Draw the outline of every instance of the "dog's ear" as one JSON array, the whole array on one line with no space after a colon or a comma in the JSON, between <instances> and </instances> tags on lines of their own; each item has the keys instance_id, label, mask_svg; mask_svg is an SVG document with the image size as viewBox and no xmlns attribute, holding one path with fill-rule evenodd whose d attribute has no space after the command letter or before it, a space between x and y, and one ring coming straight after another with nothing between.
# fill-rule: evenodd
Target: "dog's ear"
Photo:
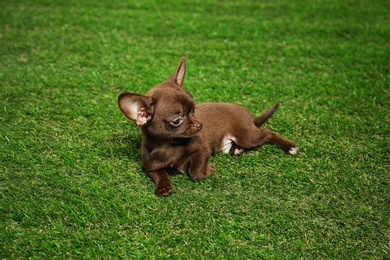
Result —
<instances>
[{"instance_id":1,"label":"dog's ear","mask_svg":"<svg viewBox=\"0 0 390 260\"><path fill-rule=\"evenodd\" d=\"M118 98L118 103L121 110L127 118L135 122L138 127L141 127L146 125L152 120L153 116L153 105L154 101L152 97L137 94L129 93L122 93Z\"/></svg>"},{"instance_id":2,"label":"dog's ear","mask_svg":"<svg viewBox=\"0 0 390 260\"><path fill-rule=\"evenodd\" d=\"M181 61L177 69L174 74L170 77L168 81L172 82L173 83L182 87L184 80L186 72L186 58L184 57L182 57Z\"/></svg>"}]
</instances>

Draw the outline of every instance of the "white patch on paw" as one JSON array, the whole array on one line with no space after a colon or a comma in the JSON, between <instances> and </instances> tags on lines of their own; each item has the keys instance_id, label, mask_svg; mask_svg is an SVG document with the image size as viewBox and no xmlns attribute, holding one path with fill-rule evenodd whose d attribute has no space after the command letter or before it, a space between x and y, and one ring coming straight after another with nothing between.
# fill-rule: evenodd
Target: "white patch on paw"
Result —
<instances>
[{"instance_id":1,"label":"white patch on paw","mask_svg":"<svg viewBox=\"0 0 390 260\"><path fill-rule=\"evenodd\" d=\"M289 149L288 153L291 155L296 155L298 152L299 148L297 147L293 147Z\"/></svg>"},{"instance_id":2,"label":"white patch on paw","mask_svg":"<svg viewBox=\"0 0 390 260\"><path fill-rule=\"evenodd\" d=\"M235 148L233 154L236 156L242 155L244 151L244 149L240 149L236 148L236 150Z\"/></svg>"}]
</instances>

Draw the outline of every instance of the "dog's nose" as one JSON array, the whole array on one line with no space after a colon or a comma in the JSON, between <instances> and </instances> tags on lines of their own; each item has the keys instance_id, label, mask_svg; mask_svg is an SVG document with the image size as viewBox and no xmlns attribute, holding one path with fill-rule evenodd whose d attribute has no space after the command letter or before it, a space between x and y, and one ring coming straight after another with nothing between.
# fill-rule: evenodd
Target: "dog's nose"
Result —
<instances>
[{"instance_id":1,"label":"dog's nose","mask_svg":"<svg viewBox=\"0 0 390 260\"><path fill-rule=\"evenodd\" d=\"M197 129L197 130L201 130L202 128L202 124L199 122L195 122L197 123L193 123L193 127Z\"/></svg>"}]
</instances>

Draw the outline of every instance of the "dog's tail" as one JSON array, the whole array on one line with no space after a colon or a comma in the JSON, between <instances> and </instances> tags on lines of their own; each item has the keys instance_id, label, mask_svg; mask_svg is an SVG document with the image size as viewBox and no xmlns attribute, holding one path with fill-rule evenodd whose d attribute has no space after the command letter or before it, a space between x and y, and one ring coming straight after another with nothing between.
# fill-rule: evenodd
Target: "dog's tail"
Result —
<instances>
[{"instance_id":1,"label":"dog's tail","mask_svg":"<svg viewBox=\"0 0 390 260\"><path fill-rule=\"evenodd\" d=\"M271 117L278 108L279 104L279 102L275 104L263 114L260 116L254 119L254 124L258 127L264 123L267 119Z\"/></svg>"}]
</instances>

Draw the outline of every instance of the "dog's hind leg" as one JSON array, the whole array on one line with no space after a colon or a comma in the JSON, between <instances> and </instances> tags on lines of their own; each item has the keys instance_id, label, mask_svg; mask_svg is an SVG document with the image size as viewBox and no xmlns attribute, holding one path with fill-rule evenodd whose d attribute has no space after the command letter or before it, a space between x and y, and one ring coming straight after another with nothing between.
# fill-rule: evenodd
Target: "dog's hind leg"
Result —
<instances>
[{"instance_id":1,"label":"dog's hind leg","mask_svg":"<svg viewBox=\"0 0 390 260\"><path fill-rule=\"evenodd\" d=\"M296 144L291 141L280 136L269 129L265 128L259 129L254 126L249 129L245 129L244 131L238 131L242 133L246 133L245 136L235 136L235 142L238 147L245 149L252 149L258 146L260 146L267 142L272 143L278 146L285 152L288 154L293 155L297 154L298 148Z\"/></svg>"}]
</instances>

